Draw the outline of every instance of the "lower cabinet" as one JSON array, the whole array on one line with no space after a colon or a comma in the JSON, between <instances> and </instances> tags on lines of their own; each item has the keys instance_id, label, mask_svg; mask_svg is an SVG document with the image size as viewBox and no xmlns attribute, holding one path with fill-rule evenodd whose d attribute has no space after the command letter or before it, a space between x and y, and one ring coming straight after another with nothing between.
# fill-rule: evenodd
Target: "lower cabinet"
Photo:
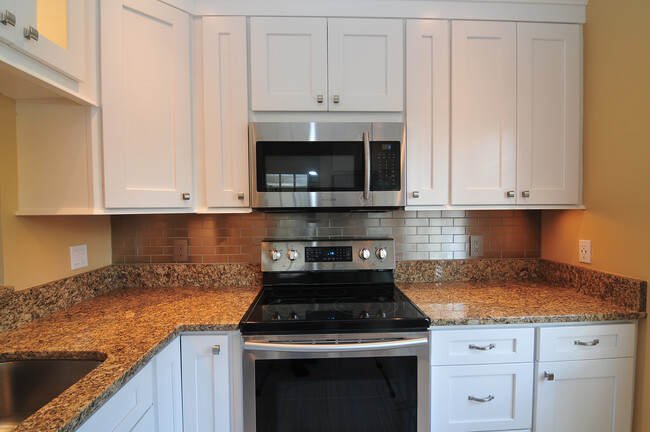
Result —
<instances>
[{"instance_id":1,"label":"lower cabinet","mask_svg":"<svg viewBox=\"0 0 650 432\"><path fill-rule=\"evenodd\" d=\"M202 334L182 335L181 340L183 412L183 432L215 432L238 431L242 428L243 416L240 403L241 397L241 381L238 388L235 384L240 376L241 362L233 361L240 349L240 340L239 333L231 334Z\"/></svg>"}]
</instances>

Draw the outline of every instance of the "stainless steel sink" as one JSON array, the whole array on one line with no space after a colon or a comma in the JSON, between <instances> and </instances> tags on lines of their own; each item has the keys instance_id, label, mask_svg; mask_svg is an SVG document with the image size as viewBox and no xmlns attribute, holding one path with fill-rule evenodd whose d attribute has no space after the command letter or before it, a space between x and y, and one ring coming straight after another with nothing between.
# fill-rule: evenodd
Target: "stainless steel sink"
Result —
<instances>
[{"instance_id":1,"label":"stainless steel sink","mask_svg":"<svg viewBox=\"0 0 650 432\"><path fill-rule=\"evenodd\" d=\"M102 363L102 361L94 360L69 360L50 359L46 360L21 360L0 362L0 432L8 431L42 407Z\"/></svg>"}]
</instances>

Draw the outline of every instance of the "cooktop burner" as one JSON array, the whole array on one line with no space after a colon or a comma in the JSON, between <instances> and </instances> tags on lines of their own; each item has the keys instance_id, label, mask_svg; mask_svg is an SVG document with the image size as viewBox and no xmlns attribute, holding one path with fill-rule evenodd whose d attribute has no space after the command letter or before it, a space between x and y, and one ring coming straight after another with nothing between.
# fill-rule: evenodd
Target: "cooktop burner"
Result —
<instances>
[{"instance_id":1,"label":"cooktop burner","mask_svg":"<svg viewBox=\"0 0 650 432\"><path fill-rule=\"evenodd\" d=\"M242 334L314 333L391 331L425 331L430 325L430 319L393 284L393 271L394 265L392 241L383 239L376 244L366 240L360 246L357 241L295 242L263 243L263 288L239 324ZM344 247L359 248L359 252L352 261L346 258L342 266L344 270L337 271L337 263L331 257L330 251L337 251ZM322 262L299 261L306 249L310 251L308 257L327 257L326 266L322 268ZM388 265L383 260L389 256Z\"/></svg>"}]
</instances>

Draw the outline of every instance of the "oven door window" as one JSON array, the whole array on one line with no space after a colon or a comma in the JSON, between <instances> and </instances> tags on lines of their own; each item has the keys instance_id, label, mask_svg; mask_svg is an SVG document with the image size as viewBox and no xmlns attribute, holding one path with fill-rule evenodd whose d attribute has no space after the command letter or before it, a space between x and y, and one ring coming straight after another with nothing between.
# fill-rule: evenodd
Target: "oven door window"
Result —
<instances>
[{"instance_id":1,"label":"oven door window","mask_svg":"<svg viewBox=\"0 0 650 432\"><path fill-rule=\"evenodd\" d=\"M364 163L363 144L359 142L264 142L260 141L256 143L257 185L258 192L293 192L362 191L364 184Z\"/></svg>"},{"instance_id":2,"label":"oven door window","mask_svg":"<svg viewBox=\"0 0 650 432\"><path fill-rule=\"evenodd\" d=\"M255 382L256 432L320 431L325 432L391 431L412 432L417 431L417 357L413 356L398 357L318 358L255 360Z\"/></svg>"}]
</instances>

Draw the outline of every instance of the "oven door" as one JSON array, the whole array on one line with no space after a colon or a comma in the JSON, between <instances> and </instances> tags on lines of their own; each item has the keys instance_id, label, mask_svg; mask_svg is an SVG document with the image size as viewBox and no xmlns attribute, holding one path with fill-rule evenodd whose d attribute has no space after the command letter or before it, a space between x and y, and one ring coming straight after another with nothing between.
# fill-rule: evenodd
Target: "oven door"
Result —
<instances>
[{"instance_id":1,"label":"oven door","mask_svg":"<svg viewBox=\"0 0 650 432\"><path fill-rule=\"evenodd\" d=\"M409 333L279 336L254 336L245 338L243 359L245 432L321 431L356 432L361 430L378 431L423 432L430 429L428 332Z\"/></svg>"}]
</instances>

